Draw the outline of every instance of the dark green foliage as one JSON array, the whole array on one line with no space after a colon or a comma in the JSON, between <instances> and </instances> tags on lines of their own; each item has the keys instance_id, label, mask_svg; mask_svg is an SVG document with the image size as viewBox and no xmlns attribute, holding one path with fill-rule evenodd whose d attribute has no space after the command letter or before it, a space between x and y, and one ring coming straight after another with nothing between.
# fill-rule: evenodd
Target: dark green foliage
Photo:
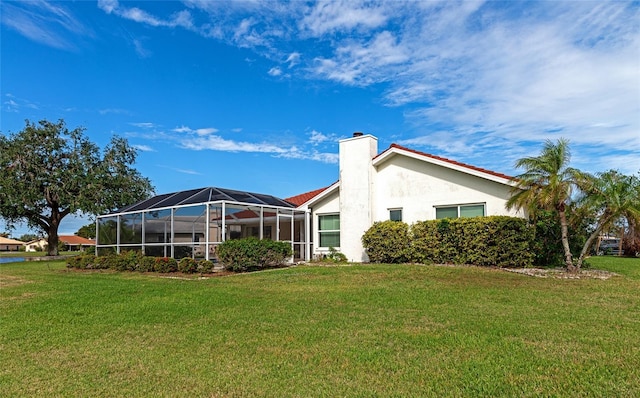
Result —
<instances>
[{"instance_id":1,"label":"dark green foliage","mask_svg":"<svg viewBox=\"0 0 640 398\"><path fill-rule=\"evenodd\" d=\"M563 249L560 237L561 235L560 224L556 211L538 210L531 221L534 226L535 232L535 238L532 243L531 248L534 255L533 262L535 266L548 267L559 267L564 265ZM587 238L587 236L591 228L589 224L592 220L580 217L574 217L570 209L566 211L574 222L568 225L569 235L569 243L571 251L574 256L578 256ZM582 225L574 225L578 221Z\"/></svg>"},{"instance_id":2,"label":"dark green foliage","mask_svg":"<svg viewBox=\"0 0 640 398\"><path fill-rule=\"evenodd\" d=\"M86 254L72 257L67 260L67 267L79 269L109 269L117 271L158 272L163 273L179 272L187 273L210 273L213 269L213 262L205 260L197 261L190 258L183 258L179 262L172 258L147 256L143 256L140 252L132 251L127 251L120 254L111 254L104 256L97 257L92 254Z\"/></svg>"},{"instance_id":3,"label":"dark green foliage","mask_svg":"<svg viewBox=\"0 0 640 398\"><path fill-rule=\"evenodd\" d=\"M334 263L345 263L348 261L346 256L342 253L338 251L335 248L331 247L329 248L329 252L326 256L326 259Z\"/></svg>"},{"instance_id":4,"label":"dark green foliage","mask_svg":"<svg viewBox=\"0 0 640 398\"><path fill-rule=\"evenodd\" d=\"M96 259L95 255L86 254L72 257L68 259L66 264L67 268L84 269L92 269Z\"/></svg>"},{"instance_id":5,"label":"dark green foliage","mask_svg":"<svg viewBox=\"0 0 640 398\"><path fill-rule=\"evenodd\" d=\"M226 268L235 272L243 272L268 267L278 266L284 264L285 260L293 254L289 243L269 240L261 240L254 238L246 238L248 239L228 240L224 242L217 247L217 251L220 261L224 264Z\"/></svg>"},{"instance_id":6,"label":"dark green foliage","mask_svg":"<svg viewBox=\"0 0 640 398\"><path fill-rule=\"evenodd\" d=\"M178 262L178 271L184 273L196 273L198 268L198 264L196 260L189 257L182 257Z\"/></svg>"},{"instance_id":7,"label":"dark green foliage","mask_svg":"<svg viewBox=\"0 0 640 398\"><path fill-rule=\"evenodd\" d=\"M58 255L58 228L63 218L74 213L98 214L130 204L149 196L152 191L151 183L132 167L136 158L136 149L130 146L125 139L114 137L103 151L86 137L82 127L69 130L62 119L55 123L43 120L37 123L27 121L24 129L18 133L7 135L0 134L0 200L0 215L9 226L23 222L48 236L48 255Z\"/></svg>"},{"instance_id":8,"label":"dark green foliage","mask_svg":"<svg viewBox=\"0 0 640 398\"><path fill-rule=\"evenodd\" d=\"M387 220L389 221L375 222L365 233L362 238L362 243L366 250L370 261L376 263L402 263L410 261L410 253L409 228L407 224L403 222Z\"/></svg>"},{"instance_id":9,"label":"dark green foliage","mask_svg":"<svg viewBox=\"0 0 640 398\"><path fill-rule=\"evenodd\" d=\"M153 272L156 260L156 257L148 256L144 256L142 257L141 257L138 263L136 270L140 272Z\"/></svg>"},{"instance_id":10,"label":"dark green foliage","mask_svg":"<svg viewBox=\"0 0 640 398\"><path fill-rule=\"evenodd\" d=\"M443 257L441 253L443 246L440 242L440 237L441 235L438 228L440 223L432 221L421 221L412 225L411 230L411 258L413 262L425 264L440 263L440 258Z\"/></svg>"},{"instance_id":11,"label":"dark green foliage","mask_svg":"<svg viewBox=\"0 0 640 398\"><path fill-rule=\"evenodd\" d=\"M341 263L347 263L348 261L347 257L342 253L338 251L333 247L329 247L329 253L319 255L314 261L326 263L340 264Z\"/></svg>"},{"instance_id":12,"label":"dark green foliage","mask_svg":"<svg viewBox=\"0 0 640 398\"><path fill-rule=\"evenodd\" d=\"M506 267L517 266L531 266L533 257L530 247L533 236L533 230L524 219L502 216L435 220L417 222L411 228L393 225L402 223L386 221L374 224L363 237L363 243L372 262L400 263L405 262L428 263L448 263Z\"/></svg>"},{"instance_id":13,"label":"dark green foliage","mask_svg":"<svg viewBox=\"0 0 640 398\"><path fill-rule=\"evenodd\" d=\"M162 257L155 258L155 262L153 270L156 272L165 273L170 273L178 271L178 262L174 258Z\"/></svg>"},{"instance_id":14,"label":"dark green foliage","mask_svg":"<svg viewBox=\"0 0 640 398\"><path fill-rule=\"evenodd\" d=\"M93 222L81 227L76 233L77 236L80 236L89 239L95 239L96 237L96 226L95 222Z\"/></svg>"},{"instance_id":15,"label":"dark green foliage","mask_svg":"<svg viewBox=\"0 0 640 398\"><path fill-rule=\"evenodd\" d=\"M205 273L211 273L213 270L214 265L212 261L202 259L204 260L199 260L197 263L197 272L204 274Z\"/></svg>"}]
</instances>

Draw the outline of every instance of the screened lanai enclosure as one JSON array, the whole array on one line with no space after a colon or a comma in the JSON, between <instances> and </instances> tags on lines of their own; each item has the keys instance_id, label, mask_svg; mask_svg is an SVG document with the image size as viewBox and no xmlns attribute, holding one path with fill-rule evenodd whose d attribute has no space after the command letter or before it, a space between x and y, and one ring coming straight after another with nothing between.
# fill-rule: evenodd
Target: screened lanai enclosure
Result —
<instances>
[{"instance_id":1,"label":"screened lanai enclosure","mask_svg":"<svg viewBox=\"0 0 640 398\"><path fill-rule=\"evenodd\" d=\"M296 210L294 205L273 196L220 188L210 187L159 195L96 218L97 234L96 250L98 255L128 251L138 251L148 256L181 258L187 257L217 261L216 247L226 240L252 237L282 241L290 243L294 254L292 260L309 260L311 251L309 214L303 210Z\"/></svg>"}]
</instances>

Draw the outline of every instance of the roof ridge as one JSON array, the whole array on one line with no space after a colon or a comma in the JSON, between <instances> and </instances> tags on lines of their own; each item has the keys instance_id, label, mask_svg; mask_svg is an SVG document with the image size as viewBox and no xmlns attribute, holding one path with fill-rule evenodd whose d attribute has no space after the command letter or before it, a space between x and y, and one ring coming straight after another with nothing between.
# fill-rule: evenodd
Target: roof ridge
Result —
<instances>
[{"instance_id":1,"label":"roof ridge","mask_svg":"<svg viewBox=\"0 0 640 398\"><path fill-rule=\"evenodd\" d=\"M393 148L404 150L418 155L427 157L445 162L477 171L503 178L511 180L513 179L513 177L502 173L461 162L454 160L420 151L405 147L396 143L392 143L388 149L380 153L377 157L381 155L389 150Z\"/></svg>"}]
</instances>

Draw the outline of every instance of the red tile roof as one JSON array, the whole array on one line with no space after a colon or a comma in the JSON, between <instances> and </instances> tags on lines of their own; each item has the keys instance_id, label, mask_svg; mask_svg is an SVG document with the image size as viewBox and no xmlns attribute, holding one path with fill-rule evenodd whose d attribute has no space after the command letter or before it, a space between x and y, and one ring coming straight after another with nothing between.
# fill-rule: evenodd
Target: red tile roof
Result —
<instances>
[{"instance_id":1,"label":"red tile roof","mask_svg":"<svg viewBox=\"0 0 640 398\"><path fill-rule=\"evenodd\" d=\"M95 245L95 241L78 236L74 235L60 235L59 238L60 241L70 245Z\"/></svg>"},{"instance_id":2,"label":"red tile roof","mask_svg":"<svg viewBox=\"0 0 640 398\"><path fill-rule=\"evenodd\" d=\"M455 165L467 168L473 170L478 171L489 174L499 177L507 179L513 179L513 177L500 173L490 170L470 165L449 159L442 157L433 155L423 152L404 147L400 145L394 143L386 150L377 155L376 157L380 156L386 152L394 148L410 152L418 155L423 156L445 162Z\"/></svg>"},{"instance_id":3,"label":"red tile roof","mask_svg":"<svg viewBox=\"0 0 640 398\"><path fill-rule=\"evenodd\" d=\"M329 186L322 188L311 191L287 198L283 199L286 201L297 206L300 206L329 188Z\"/></svg>"}]
</instances>

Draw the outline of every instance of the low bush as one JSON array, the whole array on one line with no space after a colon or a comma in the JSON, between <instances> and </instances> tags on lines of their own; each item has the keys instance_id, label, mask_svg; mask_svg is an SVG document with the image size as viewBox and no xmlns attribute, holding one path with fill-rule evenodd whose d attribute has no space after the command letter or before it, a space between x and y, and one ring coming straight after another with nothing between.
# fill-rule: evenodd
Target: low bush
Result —
<instances>
[{"instance_id":1,"label":"low bush","mask_svg":"<svg viewBox=\"0 0 640 398\"><path fill-rule=\"evenodd\" d=\"M154 259L155 261L153 269L155 272L166 273L178 272L178 262L174 258L166 257L158 257Z\"/></svg>"},{"instance_id":2,"label":"low bush","mask_svg":"<svg viewBox=\"0 0 640 398\"><path fill-rule=\"evenodd\" d=\"M210 273L213 271L214 265L212 261L203 259L197 262L197 272L204 274L206 273Z\"/></svg>"},{"instance_id":3,"label":"low bush","mask_svg":"<svg viewBox=\"0 0 640 398\"><path fill-rule=\"evenodd\" d=\"M244 272L261 268L278 266L284 264L285 260L292 255L292 250L290 244L286 242L267 240L260 240L256 238L245 238L247 239L229 240L225 241L217 247L217 251L220 261L224 264L226 268L235 272Z\"/></svg>"},{"instance_id":4,"label":"low bush","mask_svg":"<svg viewBox=\"0 0 640 398\"><path fill-rule=\"evenodd\" d=\"M87 254L83 255L80 255L68 258L66 266L69 268L82 269L93 269L96 262L96 256L91 254Z\"/></svg>"},{"instance_id":5,"label":"low bush","mask_svg":"<svg viewBox=\"0 0 640 398\"><path fill-rule=\"evenodd\" d=\"M196 260L189 257L182 257L178 262L178 271L184 273L195 273L197 272L198 264Z\"/></svg>"},{"instance_id":6,"label":"low bush","mask_svg":"<svg viewBox=\"0 0 640 398\"><path fill-rule=\"evenodd\" d=\"M139 261L136 270L139 272L153 272L156 260L156 257L150 256L143 256Z\"/></svg>"}]
</instances>

